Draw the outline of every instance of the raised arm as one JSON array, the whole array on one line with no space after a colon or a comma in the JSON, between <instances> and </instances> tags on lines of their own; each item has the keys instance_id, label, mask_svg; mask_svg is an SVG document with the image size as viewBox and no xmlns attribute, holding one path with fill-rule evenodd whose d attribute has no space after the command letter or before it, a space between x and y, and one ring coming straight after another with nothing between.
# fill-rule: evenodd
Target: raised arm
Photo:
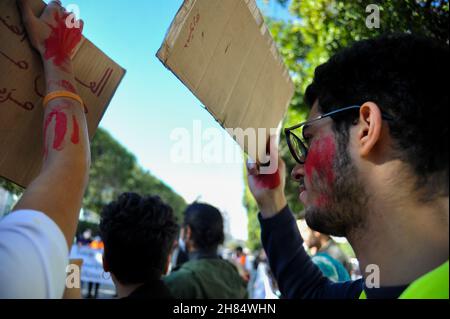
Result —
<instances>
[{"instance_id":1,"label":"raised arm","mask_svg":"<svg viewBox=\"0 0 450 319\"><path fill-rule=\"evenodd\" d=\"M90 163L90 153L88 133L84 107L76 98L61 97L59 93L64 92L77 93L74 83L73 67L70 55L73 50L80 41L83 25L80 20L78 29L76 23L66 24L66 20L72 22L58 0L51 2L46 8L40 18L36 17L30 8L27 0L18 0L19 5L22 12L22 16L31 44L41 55L44 67L47 91L47 95L52 93L59 92L57 98L51 99L45 107L43 122L43 137L44 141L43 164L41 172L27 188L14 210L30 209L42 212L52 219L59 227L65 236L68 246L71 246L76 229L83 196L88 180L88 174Z\"/></svg>"}]
</instances>

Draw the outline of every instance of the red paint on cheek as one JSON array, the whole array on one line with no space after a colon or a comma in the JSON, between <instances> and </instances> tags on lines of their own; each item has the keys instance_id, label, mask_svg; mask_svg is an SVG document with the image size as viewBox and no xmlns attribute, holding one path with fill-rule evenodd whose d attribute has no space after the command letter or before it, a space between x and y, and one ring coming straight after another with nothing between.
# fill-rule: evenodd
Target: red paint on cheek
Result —
<instances>
[{"instance_id":1,"label":"red paint on cheek","mask_svg":"<svg viewBox=\"0 0 450 319\"><path fill-rule=\"evenodd\" d=\"M315 201L315 205L319 207L326 207L329 202L329 199L327 195L323 194L320 194Z\"/></svg>"},{"instance_id":2,"label":"red paint on cheek","mask_svg":"<svg viewBox=\"0 0 450 319\"><path fill-rule=\"evenodd\" d=\"M44 57L46 60L53 59L53 63L57 66L61 66L70 56L77 45L81 41L82 35L83 25L80 20L80 28L68 28L66 24L67 17L72 14L66 12L59 16L58 12L55 12L54 16L56 23L56 27L48 24L51 29L51 34L45 41L45 52Z\"/></svg>"},{"instance_id":3,"label":"red paint on cheek","mask_svg":"<svg viewBox=\"0 0 450 319\"><path fill-rule=\"evenodd\" d=\"M335 176L333 166L335 156L336 148L333 136L327 136L314 143L311 147L306 160L305 165L305 173L307 177L309 182L312 183L313 173L316 172L320 176L324 176L328 184L331 185L334 181Z\"/></svg>"},{"instance_id":4,"label":"red paint on cheek","mask_svg":"<svg viewBox=\"0 0 450 319\"><path fill-rule=\"evenodd\" d=\"M264 189L274 189L278 187L280 185L281 181L279 170L278 170L273 174L266 174L257 176L256 179L255 184L257 188Z\"/></svg>"},{"instance_id":5,"label":"red paint on cheek","mask_svg":"<svg viewBox=\"0 0 450 319\"><path fill-rule=\"evenodd\" d=\"M79 142L79 126L76 118L75 115L72 116L73 130L71 138L71 142L74 144L78 144Z\"/></svg>"}]
</instances>

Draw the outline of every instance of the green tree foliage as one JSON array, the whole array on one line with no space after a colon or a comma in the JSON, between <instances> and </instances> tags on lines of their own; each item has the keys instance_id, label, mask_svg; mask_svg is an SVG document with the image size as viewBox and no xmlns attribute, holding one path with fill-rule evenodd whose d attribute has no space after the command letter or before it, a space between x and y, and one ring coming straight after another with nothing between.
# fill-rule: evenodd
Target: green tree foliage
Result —
<instances>
[{"instance_id":1,"label":"green tree foliage","mask_svg":"<svg viewBox=\"0 0 450 319\"><path fill-rule=\"evenodd\" d=\"M257 212L258 210L257 205L253 198L248 186L247 180L245 178L245 187L243 203L248 213L248 226L247 224L248 234L247 247L253 251L255 251L262 248L260 238L261 230L260 232L259 222L257 216Z\"/></svg>"},{"instance_id":2,"label":"green tree foliage","mask_svg":"<svg viewBox=\"0 0 450 319\"><path fill-rule=\"evenodd\" d=\"M19 195L23 192L23 188L1 177L0 178L0 187L8 191L13 194Z\"/></svg>"},{"instance_id":3,"label":"green tree foliage","mask_svg":"<svg viewBox=\"0 0 450 319\"><path fill-rule=\"evenodd\" d=\"M97 132L91 144L91 154L92 160L89 184L84 199L84 207L95 212L99 213L104 205L114 199L120 194L124 192L134 192L144 195L158 195L166 202L171 205L179 221L181 221L181 216L186 204L183 198L176 194L173 190L139 166L134 156L115 140L111 137L109 133L100 128Z\"/></svg>"},{"instance_id":4,"label":"green tree foliage","mask_svg":"<svg viewBox=\"0 0 450 319\"><path fill-rule=\"evenodd\" d=\"M101 213L102 206L114 199L123 192L134 192L144 195L158 195L166 202L171 205L179 221L181 221L182 213L186 206L184 199L177 194L170 188L138 165L135 156L128 151L107 132L103 129L99 127L91 144L91 156L92 160L89 183L83 201L83 207L95 213ZM19 194L24 190L12 183L0 178L0 186L15 194Z\"/></svg>"},{"instance_id":5,"label":"green tree foliage","mask_svg":"<svg viewBox=\"0 0 450 319\"><path fill-rule=\"evenodd\" d=\"M284 6L289 5L291 20L277 20L267 17L266 22L295 83L296 91L285 120L284 127L294 125L303 121L307 118L308 110L303 101L303 93L312 80L315 68L328 60L331 55L356 41L373 37L386 33L397 32L408 32L426 35L447 44L449 43L448 12L449 7L448 0L355 0L349 1L327 0L273 0ZM257 213L257 208L247 188L244 198L244 205L248 208L249 226L249 246L259 246L257 235L259 226L254 217ZM298 199L298 185L287 180L286 195L292 211L300 216L303 208ZM366 25L366 19L372 13L365 10L369 4L376 4L380 10L380 28L369 29ZM282 136L280 148L281 155L286 162L288 175L287 179L295 163Z\"/></svg>"}]
</instances>

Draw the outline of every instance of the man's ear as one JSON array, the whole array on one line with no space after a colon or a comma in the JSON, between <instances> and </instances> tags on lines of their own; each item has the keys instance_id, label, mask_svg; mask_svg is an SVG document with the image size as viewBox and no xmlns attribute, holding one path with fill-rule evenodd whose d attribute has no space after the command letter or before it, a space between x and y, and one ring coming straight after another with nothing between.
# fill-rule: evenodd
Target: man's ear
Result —
<instances>
[{"instance_id":1,"label":"man's ear","mask_svg":"<svg viewBox=\"0 0 450 319\"><path fill-rule=\"evenodd\" d=\"M378 105L372 102L367 102L362 105L360 109L359 128L358 132L359 148L359 152L362 157L368 156L375 146L379 140L381 135L382 121L383 121L381 111Z\"/></svg>"},{"instance_id":2,"label":"man's ear","mask_svg":"<svg viewBox=\"0 0 450 319\"><path fill-rule=\"evenodd\" d=\"M109 270L109 266L106 260L104 255L102 255L102 263L104 272L110 272Z\"/></svg>"}]
</instances>

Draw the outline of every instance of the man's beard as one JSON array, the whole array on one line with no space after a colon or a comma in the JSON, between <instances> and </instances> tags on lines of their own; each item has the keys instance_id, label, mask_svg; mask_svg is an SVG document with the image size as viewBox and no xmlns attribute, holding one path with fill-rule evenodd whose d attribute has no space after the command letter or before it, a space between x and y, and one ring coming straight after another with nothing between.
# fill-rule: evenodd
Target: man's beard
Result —
<instances>
[{"instance_id":1,"label":"man's beard","mask_svg":"<svg viewBox=\"0 0 450 319\"><path fill-rule=\"evenodd\" d=\"M325 234L342 237L346 237L350 233L364 226L368 212L368 196L366 191L364 185L358 177L359 175L357 169L353 163L347 149L348 142L348 138L345 134L337 133L337 150L333 165L335 176L334 182L331 186L323 187L318 187L319 193L324 195L327 199L321 207L314 205L307 208L305 212L305 218L308 226L312 229ZM315 178L318 185L322 184L318 179L324 181L324 176L316 175Z\"/></svg>"}]
</instances>

